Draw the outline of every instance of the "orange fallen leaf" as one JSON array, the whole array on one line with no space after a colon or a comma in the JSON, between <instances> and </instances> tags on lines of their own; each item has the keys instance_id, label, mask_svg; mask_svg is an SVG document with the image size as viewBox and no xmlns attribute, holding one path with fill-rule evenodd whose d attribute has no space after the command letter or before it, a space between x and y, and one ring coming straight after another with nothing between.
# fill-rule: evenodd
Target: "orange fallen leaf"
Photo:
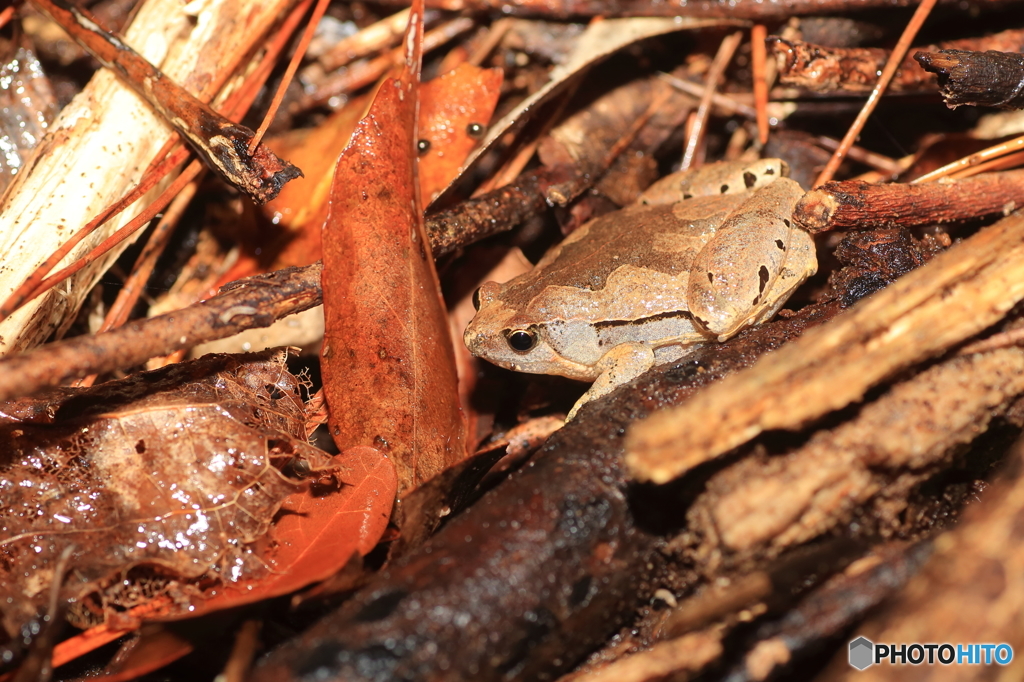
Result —
<instances>
[{"instance_id":1,"label":"orange fallen leaf","mask_svg":"<svg viewBox=\"0 0 1024 682\"><path fill-rule=\"evenodd\" d=\"M422 88L419 118L419 181L422 199L428 203L457 176L464 161L486 133L486 129L498 100L503 79L502 69L484 69L465 62L451 71L424 84Z\"/></svg>"},{"instance_id":2,"label":"orange fallen leaf","mask_svg":"<svg viewBox=\"0 0 1024 682\"><path fill-rule=\"evenodd\" d=\"M207 592L208 598L196 602L190 616L290 593L327 578L343 568L354 552L364 555L374 548L389 522L397 483L395 468L389 459L371 447L352 447L334 458L332 464L337 467L342 489L317 494L315 489L310 493L297 494L286 499L272 528L257 544L255 550L267 563L269 574L253 579L224 584Z\"/></svg>"},{"instance_id":3,"label":"orange fallen leaf","mask_svg":"<svg viewBox=\"0 0 1024 682\"><path fill-rule=\"evenodd\" d=\"M458 403L455 364L446 313L424 227L416 177L417 106L422 32L422 1L413 4L407 38L406 66L398 79L386 79L337 164L330 200L329 218L323 229L324 272L323 281L326 329L322 354L324 387L330 413L330 430L340 449L358 444L375 447L392 455L398 474L400 496L464 457L464 419Z\"/></svg>"},{"instance_id":4,"label":"orange fallen leaf","mask_svg":"<svg viewBox=\"0 0 1024 682\"><path fill-rule=\"evenodd\" d=\"M261 209L273 225L257 227L240 236L253 244L241 254L238 261L212 288L211 294L227 282L269 270L310 264L321 258L321 228L327 217L327 204L333 180L333 170L337 157L348 144L355 126L372 98L372 94L353 99L314 129L295 130L267 140L267 146L279 156L291 159L304 170L304 175L284 186L278 196ZM426 150L419 155L420 194L428 201L455 178L466 158L485 133L499 96L503 75L501 69L484 69L465 63L448 73L421 85L419 122L420 139ZM255 244L260 244L257 256Z\"/></svg>"}]
</instances>

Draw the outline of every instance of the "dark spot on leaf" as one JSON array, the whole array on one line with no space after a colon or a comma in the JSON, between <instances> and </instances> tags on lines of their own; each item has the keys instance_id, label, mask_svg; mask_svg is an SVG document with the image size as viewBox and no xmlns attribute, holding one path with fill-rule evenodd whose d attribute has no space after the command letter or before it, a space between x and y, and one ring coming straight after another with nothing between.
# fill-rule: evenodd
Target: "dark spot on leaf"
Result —
<instances>
[{"instance_id":1,"label":"dark spot on leaf","mask_svg":"<svg viewBox=\"0 0 1024 682\"><path fill-rule=\"evenodd\" d=\"M743 173L743 178L745 186L749 189L753 188L756 183L757 179L753 173L747 171Z\"/></svg>"},{"instance_id":2,"label":"dark spot on leaf","mask_svg":"<svg viewBox=\"0 0 1024 682\"><path fill-rule=\"evenodd\" d=\"M420 155L426 154L431 148L431 144L429 140L424 139L420 139L417 143L417 150Z\"/></svg>"},{"instance_id":3,"label":"dark spot on leaf","mask_svg":"<svg viewBox=\"0 0 1024 682\"><path fill-rule=\"evenodd\" d=\"M145 453L146 449L145 441L143 439L139 439L135 445L135 449L138 454L142 454Z\"/></svg>"},{"instance_id":4,"label":"dark spot on leaf","mask_svg":"<svg viewBox=\"0 0 1024 682\"><path fill-rule=\"evenodd\" d=\"M474 138L478 138L483 136L484 132L484 126L479 123L472 122L467 125L467 135Z\"/></svg>"}]
</instances>

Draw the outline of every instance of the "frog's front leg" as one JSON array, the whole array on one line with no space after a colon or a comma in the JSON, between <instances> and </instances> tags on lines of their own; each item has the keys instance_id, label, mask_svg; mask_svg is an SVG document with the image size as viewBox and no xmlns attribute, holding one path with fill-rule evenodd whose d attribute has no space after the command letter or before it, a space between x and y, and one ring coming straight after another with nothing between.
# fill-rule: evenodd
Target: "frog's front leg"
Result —
<instances>
[{"instance_id":1,"label":"frog's front leg","mask_svg":"<svg viewBox=\"0 0 1024 682\"><path fill-rule=\"evenodd\" d=\"M589 401L605 396L622 384L631 381L655 365L655 353L651 347L640 343L623 343L615 346L599 360L595 366L598 376L591 387L576 403L567 415L566 421L572 420L580 408Z\"/></svg>"}]
</instances>

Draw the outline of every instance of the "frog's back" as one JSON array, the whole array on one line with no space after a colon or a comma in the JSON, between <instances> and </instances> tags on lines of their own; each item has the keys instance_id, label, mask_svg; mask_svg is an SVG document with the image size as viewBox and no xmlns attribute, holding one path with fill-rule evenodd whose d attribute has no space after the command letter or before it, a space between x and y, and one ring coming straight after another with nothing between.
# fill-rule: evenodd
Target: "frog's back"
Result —
<instances>
[{"instance_id":1,"label":"frog's back","mask_svg":"<svg viewBox=\"0 0 1024 682\"><path fill-rule=\"evenodd\" d=\"M636 315L657 315L686 309L685 297L689 269L700 250L728 214L743 202L741 194L711 197L699 197L672 205L652 206L635 205L589 222L547 253L533 271L507 283L500 297L509 306L522 312L520 322L526 324L555 320L585 319L591 321L635 319Z\"/></svg>"}]
</instances>

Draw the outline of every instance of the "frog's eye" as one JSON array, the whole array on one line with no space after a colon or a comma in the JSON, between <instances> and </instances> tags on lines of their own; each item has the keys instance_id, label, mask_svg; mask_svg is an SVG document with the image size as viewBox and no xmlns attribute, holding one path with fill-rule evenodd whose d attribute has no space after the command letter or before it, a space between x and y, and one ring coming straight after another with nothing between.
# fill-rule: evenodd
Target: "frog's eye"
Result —
<instances>
[{"instance_id":1,"label":"frog's eye","mask_svg":"<svg viewBox=\"0 0 1024 682\"><path fill-rule=\"evenodd\" d=\"M536 341L536 336L534 332L526 330L513 330L507 334L507 342L512 349L518 352L526 352L532 349Z\"/></svg>"},{"instance_id":2,"label":"frog's eye","mask_svg":"<svg viewBox=\"0 0 1024 682\"><path fill-rule=\"evenodd\" d=\"M475 310L479 312L481 304L480 291L479 286L474 292L472 296L472 302Z\"/></svg>"}]
</instances>

